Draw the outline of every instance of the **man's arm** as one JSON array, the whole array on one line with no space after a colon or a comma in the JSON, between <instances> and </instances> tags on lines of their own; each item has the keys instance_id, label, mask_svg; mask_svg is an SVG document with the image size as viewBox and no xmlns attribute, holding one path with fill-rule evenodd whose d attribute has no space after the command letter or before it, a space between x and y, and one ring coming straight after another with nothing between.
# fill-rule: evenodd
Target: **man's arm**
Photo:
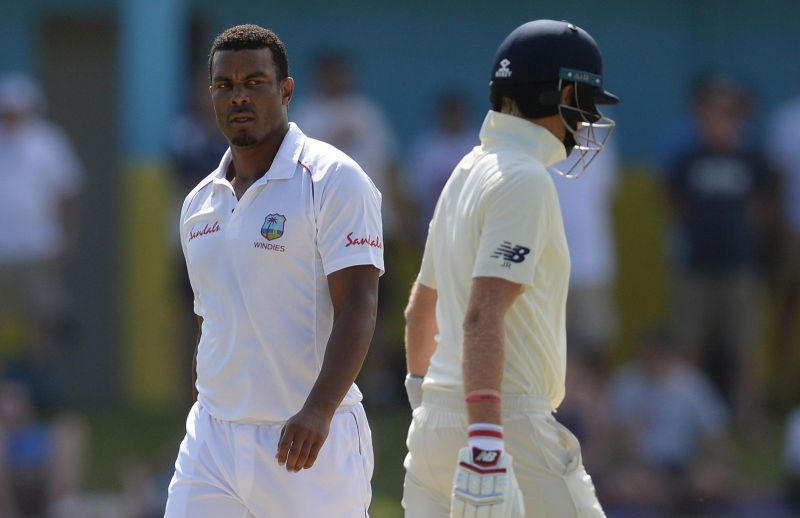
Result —
<instances>
[{"instance_id":1,"label":"man's arm","mask_svg":"<svg viewBox=\"0 0 800 518\"><path fill-rule=\"evenodd\" d=\"M438 333L438 329L435 312L437 299L437 291L420 283L416 282L412 288L408 305L405 311L405 342L407 366L407 370L410 375L418 377L424 377L428 370L431 358L436 348L435 338Z\"/></svg>"},{"instance_id":2,"label":"man's arm","mask_svg":"<svg viewBox=\"0 0 800 518\"><path fill-rule=\"evenodd\" d=\"M422 404L422 383L429 367L431 358L435 351L437 345L435 340L438 330L435 313L437 297L436 290L426 286L418 280L412 288L409 302L405 312L406 325L405 330L405 343L408 374L405 379L405 386L408 398L412 411Z\"/></svg>"},{"instance_id":3,"label":"man's arm","mask_svg":"<svg viewBox=\"0 0 800 518\"><path fill-rule=\"evenodd\" d=\"M199 316L196 316L197 324L197 334L194 354L192 358L192 401L195 402L198 400L198 393L196 385L197 381L197 356L202 330L203 318Z\"/></svg>"},{"instance_id":4,"label":"man's arm","mask_svg":"<svg viewBox=\"0 0 800 518\"><path fill-rule=\"evenodd\" d=\"M487 389L500 391L503 377L505 350L504 318L507 312L522 290L522 285L502 279L491 277L477 277L473 279L463 327L463 373L465 394L469 394L473 391ZM501 402L496 400L472 401L467 406L469 424L480 423L501 424Z\"/></svg>"},{"instance_id":5,"label":"man's arm","mask_svg":"<svg viewBox=\"0 0 800 518\"><path fill-rule=\"evenodd\" d=\"M467 396L468 432L468 444L459 450L451 497L451 512L453 516L524 516L524 504L521 491L514 475L511 456L505 452L501 414L501 388L504 368L505 346L504 320L507 312L522 289L521 285L501 278L473 277L463 328L463 347L462 356L464 389Z\"/></svg>"},{"instance_id":6,"label":"man's arm","mask_svg":"<svg viewBox=\"0 0 800 518\"><path fill-rule=\"evenodd\" d=\"M282 431L277 454L278 462L290 471L296 471L313 466L319 451L327 437L330 421L361 368L373 335L377 310L379 270L371 265L363 265L343 269L328 275L328 281L334 312L333 328L328 342L320 373L302 409L288 420Z\"/></svg>"}]
</instances>

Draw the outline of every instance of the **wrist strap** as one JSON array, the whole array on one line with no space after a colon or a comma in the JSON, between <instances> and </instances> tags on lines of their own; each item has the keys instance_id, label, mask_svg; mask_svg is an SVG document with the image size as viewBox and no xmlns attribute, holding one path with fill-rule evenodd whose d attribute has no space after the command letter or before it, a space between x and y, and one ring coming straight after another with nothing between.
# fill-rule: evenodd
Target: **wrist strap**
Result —
<instances>
[{"instance_id":1,"label":"wrist strap","mask_svg":"<svg viewBox=\"0 0 800 518\"><path fill-rule=\"evenodd\" d=\"M490 423L475 423L468 426L468 444L470 448L477 448L481 450L500 451L504 451L504 443L503 426Z\"/></svg>"}]
</instances>

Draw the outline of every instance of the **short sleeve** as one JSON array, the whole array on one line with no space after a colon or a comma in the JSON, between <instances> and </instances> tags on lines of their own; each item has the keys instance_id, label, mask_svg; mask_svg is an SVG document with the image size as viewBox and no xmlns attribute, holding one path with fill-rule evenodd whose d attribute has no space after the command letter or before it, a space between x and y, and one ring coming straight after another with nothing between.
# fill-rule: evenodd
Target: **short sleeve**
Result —
<instances>
[{"instance_id":1,"label":"short sleeve","mask_svg":"<svg viewBox=\"0 0 800 518\"><path fill-rule=\"evenodd\" d=\"M383 273L384 269L383 252L384 245L383 241L381 217L381 195L367 175L355 164L341 163L328 173L330 177L325 179L319 197L319 204L317 221L318 229L318 249L321 257L325 276L348 267L359 265L373 265Z\"/></svg>"},{"instance_id":2,"label":"short sleeve","mask_svg":"<svg viewBox=\"0 0 800 518\"><path fill-rule=\"evenodd\" d=\"M184 230L183 224L186 219L192 201L196 195L196 191L192 191L185 199L182 206L178 223L178 228L179 236L182 252L184 256L184 262L186 269L186 274L189 280L193 295L193 310L196 315L203 316L203 310L198 291L196 288L196 281L192 278L192 274L190 270L187 251L187 244L186 240L187 234Z\"/></svg>"},{"instance_id":3,"label":"short sleeve","mask_svg":"<svg viewBox=\"0 0 800 518\"><path fill-rule=\"evenodd\" d=\"M417 278L417 282L429 288L436 289L437 287L434 262L434 252L433 248L435 241L434 233L435 225L434 226L435 216L429 225L429 229L424 250L421 267Z\"/></svg>"},{"instance_id":4,"label":"short sleeve","mask_svg":"<svg viewBox=\"0 0 800 518\"><path fill-rule=\"evenodd\" d=\"M543 174L517 174L488 190L480 208L483 213L479 245L472 277L496 277L524 285L532 285L536 264L551 233L552 218L551 212L555 207L555 189L549 176L544 171Z\"/></svg>"}]
</instances>

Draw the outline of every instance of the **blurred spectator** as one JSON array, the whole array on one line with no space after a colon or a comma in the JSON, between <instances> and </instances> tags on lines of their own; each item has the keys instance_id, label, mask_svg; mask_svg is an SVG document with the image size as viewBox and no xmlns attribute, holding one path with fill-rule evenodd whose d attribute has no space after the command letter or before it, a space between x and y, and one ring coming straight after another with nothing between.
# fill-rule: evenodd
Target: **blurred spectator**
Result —
<instances>
[{"instance_id":1,"label":"blurred spectator","mask_svg":"<svg viewBox=\"0 0 800 518\"><path fill-rule=\"evenodd\" d=\"M76 198L83 185L83 169L71 144L64 132L44 118L45 98L39 85L30 77L15 72L0 76L0 217L0 322L14 310L22 313L30 333L33 346L52 352L61 344L69 323L67 297L62 277L63 266L76 246L77 218Z\"/></svg>"},{"instance_id":2,"label":"blurred spectator","mask_svg":"<svg viewBox=\"0 0 800 518\"><path fill-rule=\"evenodd\" d=\"M708 378L697 368L680 358L669 332L655 331L640 337L636 359L623 366L613 378L611 388L611 422L615 429L614 435L620 442L620 456L613 471L607 473L601 487L611 507L669 510L682 513L697 512L702 502L706 510L724 507L736 493L739 482L730 461L727 433L727 410L721 398Z\"/></svg>"},{"instance_id":3,"label":"blurred spectator","mask_svg":"<svg viewBox=\"0 0 800 518\"><path fill-rule=\"evenodd\" d=\"M567 331L572 350L590 355L593 359L606 363L617 338L617 316L615 295L616 253L612 216L612 206L618 182L619 170L615 140L611 137L602 152L594 158L582 176L576 180L556 178L555 184L557 189L571 261L570 283L567 304ZM563 170L568 170L579 157L574 153L566 162Z\"/></svg>"},{"instance_id":4,"label":"blurred spectator","mask_svg":"<svg viewBox=\"0 0 800 518\"><path fill-rule=\"evenodd\" d=\"M433 126L417 137L411 149L410 172L417 209L417 215L420 225L416 234L419 238L420 246L424 246L424 239L440 193L455 167L464 155L479 143L477 137L478 131L470 125L468 105L464 96L454 90L440 93L435 101Z\"/></svg>"},{"instance_id":5,"label":"blurred spectator","mask_svg":"<svg viewBox=\"0 0 800 518\"><path fill-rule=\"evenodd\" d=\"M781 297L779 311L779 326L777 332L778 347L775 353L777 378L787 384L796 379L797 375L792 373L792 367L796 366L797 356L792 354L793 346L796 342L796 321L800 304L800 96L798 96L779 107L769 127L767 142L767 149L770 158L782 174L781 189L782 201L781 205L784 209L783 220L787 234L784 253L782 258ZM790 388L798 389L796 385Z\"/></svg>"},{"instance_id":6,"label":"blurred spectator","mask_svg":"<svg viewBox=\"0 0 800 518\"><path fill-rule=\"evenodd\" d=\"M568 356L566 380L566 397L558 409L558 420L576 435L581 445L581 452L586 469L593 474L595 480L603 478L603 472L608 468L607 464L611 460L609 455L610 437L608 380L605 371L599 368L589 356L576 351L576 344L571 340L568 345Z\"/></svg>"},{"instance_id":7,"label":"blurred spectator","mask_svg":"<svg viewBox=\"0 0 800 518\"><path fill-rule=\"evenodd\" d=\"M42 517L51 515L57 507L77 495L81 488L86 452L86 426L76 417L62 418L51 424L46 424L38 417L31 393L25 385L9 380L1 380L0 385L0 517Z\"/></svg>"},{"instance_id":8,"label":"blurred spectator","mask_svg":"<svg viewBox=\"0 0 800 518\"><path fill-rule=\"evenodd\" d=\"M786 491L789 501L789 503L796 513L800 514L800 408L796 408L788 418L785 433L783 456L784 466L786 474Z\"/></svg>"},{"instance_id":9,"label":"blurred spectator","mask_svg":"<svg viewBox=\"0 0 800 518\"><path fill-rule=\"evenodd\" d=\"M189 110L178 119L173 130L170 146L180 184L180 197L181 201L191 189L218 167L220 158L228 147L227 142L217 128L215 114L210 97L208 71L204 70L196 73L190 96Z\"/></svg>"},{"instance_id":10,"label":"blurred spectator","mask_svg":"<svg viewBox=\"0 0 800 518\"><path fill-rule=\"evenodd\" d=\"M313 84L316 90L311 97L297 103L297 108L290 107L290 119L295 121L308 136L328 142L343 151L360 165L382 194L383 235L385 248L386 274L380 281L379 314L372 345L358 384L364 388L366 404L400 403L404 400L402 379L405 371L405 363L402 347L402 307L407 287L412 282L414 271L408 266L416 262L408 256L413 254L409 244L414 234L407 229L415 221L409 212L404 186L400 181L394 152L395 138L382 109L374 102L356 90L356 72L348 55L337 51L326 51L317 56L314 66Z\"/></svg>"},{"instance_id":11,"label":"blurred spectator","mask_svg":"<svg viewBox=\"0 0 800 518\"><path fill-rule=\"evenodd\" d=\"M394 136L383 111L377 104L356 90L356 75L349 57L342 52L330 51L318 55L314 67L313 83L317 90L312 97L298 103L297 107L290 110L290 118L296 122L308 136L322 140L340 149L357 162L370 177L382 194L382 212L384 236L385 241L393 240L398 229L398 205L403 196L402 187L396 179L394 157Z\"/></svg>"},{"instance_id":12,"label":"blurred spectator","mask_svg":"<svg viewBox=\"0 0 800 518\"><path fill-rule=\"evenodd\" d=\"M746 126L751 114L752 97L740 84L722 76L709 76L698 88L693 112L699 133L699 139L675 158L667 179L669 195L677 226L677 250L678 296L676 312L677 330L690 353L711 363L709 367L733 403L740 424L749 427L759 421L758 354L760 331L763 245L774 194L773 175L757 152L748 149L745 142Z\"/></svg>"}]
</instances>

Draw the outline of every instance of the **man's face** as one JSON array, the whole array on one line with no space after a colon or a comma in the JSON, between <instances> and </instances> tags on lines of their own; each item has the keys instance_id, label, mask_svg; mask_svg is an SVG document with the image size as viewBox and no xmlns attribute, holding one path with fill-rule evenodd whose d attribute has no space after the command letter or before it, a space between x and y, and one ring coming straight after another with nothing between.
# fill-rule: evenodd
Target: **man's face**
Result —
<instances>
[{"instance_id":1,"label":"man's face","mask_svg":"<svg viewBox=\"0 0 800 518\"><path fill-rule=\"evenodd\" d=\"M722 93L708 100L697 108L699 127L706 143L714 149L720 151L732 151L740 148L744 140L746 129L746 109L741 99L737 96Z\"/></svg>"},{"instance_id":2,"label":"man's face","mask_svg":"<svg viewBox=\"0 0 800 518\"><path fill-rule=\"evenodd\" d=\"M268 47L263 49L225 50L215 52L212 63L212 77L210 89L218 127L233 147L247 148L258 145L288 124L287 108L291 98L294 84L290 77L280 82L277 78L277 69L273 61L272 54Z\"/></svg>"}]
</instances>

